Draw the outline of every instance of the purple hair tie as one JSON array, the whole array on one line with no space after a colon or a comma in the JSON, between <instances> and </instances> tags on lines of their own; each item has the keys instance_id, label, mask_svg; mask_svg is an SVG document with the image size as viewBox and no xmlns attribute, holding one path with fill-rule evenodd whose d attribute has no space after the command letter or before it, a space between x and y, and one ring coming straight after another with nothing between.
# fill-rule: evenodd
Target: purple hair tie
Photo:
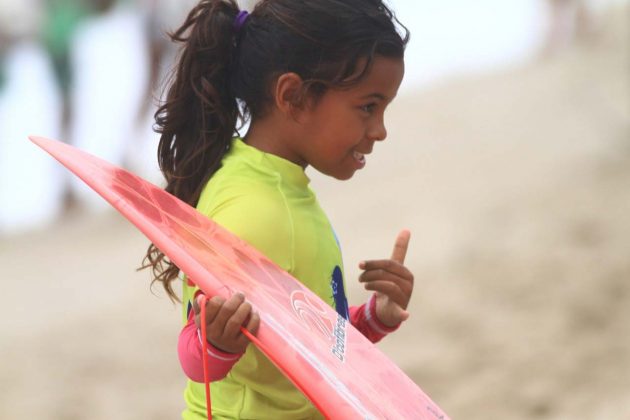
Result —
<instances>
[{"instance_id":1,"label":"purple hair tie","mask_svg":"<svg viewBox=\"0 0 630 420\"><path fill-rule=\"evenodd\" d=\"M234 23L234 28L237 33L239 32L245 23L249 15L250 14L246 11L240 11L235 18Z\"/></svg>"}]
</instances>

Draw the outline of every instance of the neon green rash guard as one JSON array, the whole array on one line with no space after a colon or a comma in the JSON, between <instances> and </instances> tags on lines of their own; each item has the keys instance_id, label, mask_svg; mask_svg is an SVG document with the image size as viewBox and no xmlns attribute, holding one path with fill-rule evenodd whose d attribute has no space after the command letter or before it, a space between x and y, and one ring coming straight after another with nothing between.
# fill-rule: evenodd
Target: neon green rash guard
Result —
<instances>
[{"instance_id":1,"label":"neon green rash guard","mask_svg":"<svg viewBox=\"0 0 630 420\"><path fill-rule=\"evenodd\" d=\"M246 144L240 139L235 139L229 153L224 157L221 167L203 189L197 208L201 212L255 247L273 261L300 281L348 319L348 306L344 288L342 258L338 243L328 219L319 205L302 167L272 154L268 154ZM224 379L211 383L213 418L264 419L307 419L323 417L312 404L254 345L250 345ZM187 420L206 419L204 384L189 380L184 394L187 405L182 417ZM197 289L185 280L183 289L184 323L188 320L191 303Z\"/></svg>"}]
</instances>

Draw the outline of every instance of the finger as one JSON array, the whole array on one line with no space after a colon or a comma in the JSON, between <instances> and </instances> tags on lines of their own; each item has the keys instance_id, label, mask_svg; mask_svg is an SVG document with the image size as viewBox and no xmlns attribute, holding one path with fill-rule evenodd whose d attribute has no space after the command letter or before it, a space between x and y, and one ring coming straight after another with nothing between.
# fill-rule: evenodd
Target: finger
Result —
<instances>
[{"instance_id":1,"label":"finger","mask_svg":"<svg viewBox=\"0 0 630 420\"><path fill-rule=\"evenodd\" d=\"M257 334L259 326L260 326L260 317L257 311L252 311L251 316L247 325L246 328L251 334L255 336Z\"/></svg>"},{"instance_id":2,"label":"finger","mask_svg":"<svg viewBox=\"0 0 630 420\"><path fill-rule=\"evenodd\" d=\"M401 277L409 281L413 282L413 275L409 269L400 263L396 261L389 259L384 259L382 260L367 260L360 263L359 267L367 272L367 271L382 270Z\"/></svg>"},{"instance_id":3,"label":"finger","mask_svg":"<svg viewBox=\"0 0 630 420\"><path fill-rule=\"evenodd\" d=\"M252 310L250 318L245 327L246 330L253 335L256 335L260 324L260 317L258 313ZM245 348L249 342L249 338L246 335L241 333L237 341L237 342L241 348Z\"/></svg>"},{"instance_id":4,"label":"finger","mask_svg":"<svg viewBox=\"0 0 630 420\"><path fill-rule=\"evenodd\" d=\"M193 308L193 312L197 314L199 314L201 310L201 307L202 303L210 299L203 293L199 292L198 293L192 300Z\"/></svg>"},{"instance_id":5,"label":"finger","mask_svg":"<svg viewBox=\"0 0 630 420\"><path fill-rule=\"evenodd\" d=\"M405 293L395 284L391 282L385 281L374 281L366 284L364 289L382 293L387 296L391 300L397 304L402 307L406 307L408 303L409 299L409 295Z\"/></svg>"},{"instance_id":6,"label":"finger","mask_svg":"<svg viewBox=\"0 0 630 420\"><path fill-rule=\"evenodd\" d=\"M405 257L407 252L411 234L410 231L405 229L400 232L397 237L392 254L391 259L401 264L404 264Z\"/></svg>"},{"instance_id":7,"label":"finger","mask_svg":"<svg viewBox=\"0 0 630 420\"><path fill-rule=\"evenodd\" d=\"M217 310L212 308L210 305L213 299L216 302L223 298L215 296L212 300L207 300L206 295L200 294L193 299L192 303L194 316L193 319L195 324L197 328L201 328L201 306L203 301L205 301L206 311L206 325L209 325L213 318L216 314Z\"/></svg>"},{"instance_id":8,"label":"finger","mask_svg":"<svg viewBox=\"0 0 630 420\"><path fill-rule=\"evenodd\" d=\"M391 282L395 284L404 292L410 293L413 288L412 278L403 277L381 269L377 269L373 270L365 271L359 276L359 282L363 283L367 283L375 281L387 281Z\"/></svg>"},{"instance_id":9,"label":"finger","mask_svg":"<svg viewBox=\"0 0 630 420\"><path fill-rule=\"evenodd\" d=\"M200 302L205 296L202 294L198 294L192 301L192 306L194 317L193 315L193 320L198 329L199 327L200 329Z\"/></svg>"},{"instance_id":10,"label":"finger","mask_svg":"<svg viewBox=\"0 0 630 420\"><path fill-rule=\"evenodd\" d=\"M241 293L236 293L226 301L222 304L211 325L209 324L210 329L212 330L212 337L217 338L223 336L224 334L226 324L229 318L233 315L244 300L244 295Z\"/></svg>"},{"instance_id":11,"label":"finger","mask_svg":"<svg viewBox=\"0 0 630 420\"><path fill-rule=\"evenodd\" d=\"M210 299L206 301L206 315L205 319L206 325L211 325L216 317L221 308L225 301L224 297L219 296L215 296Z\"/></svg>"},{"instance_id":12,"label":"finger","mask_svg":"<svg viewBox=\"0 0 630 420\"><path fill-rule=\"evenodd\" d=\"M243 302L237 309L231 317L227 320L224 332L225 337L234 337L240 334L240 327L244 325L247 319L250 314L252 309L251 305L247 302Z\"/></svg>"}]
</instances>

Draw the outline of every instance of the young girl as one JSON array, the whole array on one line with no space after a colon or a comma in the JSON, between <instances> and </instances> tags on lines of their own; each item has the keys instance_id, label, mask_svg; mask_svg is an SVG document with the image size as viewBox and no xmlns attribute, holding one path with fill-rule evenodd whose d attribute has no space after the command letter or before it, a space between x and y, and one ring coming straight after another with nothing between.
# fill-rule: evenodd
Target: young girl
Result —
<instances>
[{"instance_id":1,"label":"young girl","mask_svg":"<svg viewBox=\"0 0 630 420\"><path fill-rule=\"evenodd\" d=\"M385 140L384 110L396 95L404 73L403 54L409 33L402 27L404 36L398 32L394 16L380 0L262 0L249 15L239 10L234 0L202 0L190 13L184 24L171 37L184 45L166 101L155 115L160 130L159 161L167 182L166 189L248 242L311 289L375 343L409 317L406 309L413 286L413 276L403 264L409 238L407 230L399 233L391 259L364 261L358 264L363 271L359 280L376 293L362 306L349 308L345 294L341 254L333 229L317 201L304 171L307 165L340 180L350 179L365 163L376 142ZM183 291L185 325L180 334L178 348L182 368L190 379L186 389L184 419L203 419L206 415L202 359L208 357L211 367L212 411L215 418L305 419L321 417L315 408L239 330L242 326L255 333L261 319L241 293L228 298L208 297L206 319L200 320L200 292L192 282L185 281ZM153 244L148 251L145 265L152 266L156 280L162 282L170 297L177 298L171 286L179 271ZM209 354L202 354L199 330L201 323L206 323ZM233 138L239 122L251 118L247 136Z\"/></svg>"}]
</instances>

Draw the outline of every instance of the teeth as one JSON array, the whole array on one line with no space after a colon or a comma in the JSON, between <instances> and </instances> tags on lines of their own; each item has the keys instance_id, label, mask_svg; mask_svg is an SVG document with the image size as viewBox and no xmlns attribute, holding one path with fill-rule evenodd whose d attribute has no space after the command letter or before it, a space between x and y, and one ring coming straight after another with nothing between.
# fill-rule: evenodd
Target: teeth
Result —
<instances>
[{"instance_id":1,"label":"teeth","mask_svg":"<svg viewBox=\"0 0 630 420\"><path fill-rule=\"evenodd\" d=\"M362 162L365 160L364 154L360 153L356 151L354 151L353 154L354 158L359 161Z\"/></svg>"}]
</instances>

